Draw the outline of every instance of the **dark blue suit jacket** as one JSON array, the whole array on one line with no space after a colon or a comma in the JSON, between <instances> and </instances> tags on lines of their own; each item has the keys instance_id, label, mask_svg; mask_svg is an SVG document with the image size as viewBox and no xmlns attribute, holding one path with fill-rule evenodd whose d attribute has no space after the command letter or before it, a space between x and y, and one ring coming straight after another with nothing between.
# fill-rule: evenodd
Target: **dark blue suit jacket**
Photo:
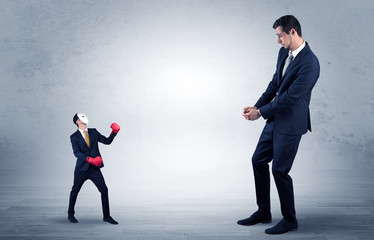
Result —
<instances>
[{"instance_id":1,"label":"dark blue suit jacket","mask_svg":"<svg viewBox=\"0 0 374 240\"><path fill-rule=\"evenodd\" d=\"M101 156L99 150L98 146L98 142L105 144L111 144L116 134L112 132L110 136L107 138L99 133L95 128L89 128L88 133L90 141L90 147L89 149L85 141L85 140L79 130L78 130L70 136L72 146L74 154L77 158L75 169L75 171L87 171L89 167L89 163L85 162L87 157L93 157ZM99 168L103 167L104 165L103 163Z\"/></svg>"},{"instance_id":2,"label":"dark blue suit jacket","mask_svg":"<svg viewBox=\"0 0 374 240\"><path fill-rule=\"evenodd\" d=\"M284 134L293 135L300 135L305 134L307 130L311 131L311 124L309 107L312 90L319 76L320 68L318 60L311 50L307 42L306 45L293 60L288 67L283 77L282 76L283 67L289 51L282 47L279 51L275 74L274 75L266 90L259 99L255 105L259 109L262 116L269 122L273 121L274 127L274 131Z\"/></svg>"}]
</instances>

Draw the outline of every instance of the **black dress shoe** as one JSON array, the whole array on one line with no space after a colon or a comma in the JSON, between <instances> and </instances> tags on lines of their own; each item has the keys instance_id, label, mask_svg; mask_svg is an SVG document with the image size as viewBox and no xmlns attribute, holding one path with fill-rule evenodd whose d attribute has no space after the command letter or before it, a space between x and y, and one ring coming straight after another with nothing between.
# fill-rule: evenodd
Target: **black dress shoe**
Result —
<instances>
[{"instance_id":1,"label":"black dress shoe","mask_svg":"<svg viewBox=\"0 0 374 240\"><path fill-rule=\"evenodd\" d=\"M271 213L265 213L258 211L254 212L249 218L243 219L238 221L237 224L241 225L246 226L254 225L260 223L271 223L272 220Z\"/></svg>"},{"instance_id":2,"label":"black dress shoe","mask_svg":"<svg viewBox=\"0 0 374 240\"><path fill-rule=\"evenodd\" d=\"M74 223L78 223L78 221L73 215L69 215L68 218L70 222Z\"/></svg>"},{"instance_id":3,"label":"black dress shoe","mask_svg":"<svg viewBox=\"0 0 374 240\"><path fill-rule=\"evenodd\" d=\"M298 223L296 220L294 223L290 222L283 218L278 224L271 228L265 230L265 233L270 234L282 234L291 231L296 231L298 228Z\"/></svg>"},{"instance_id":4,"label":"black dress shoe","mask_svg":"<svg viewBox=\"0 0 374 240\"><path fill-rule=\"evenodd\" d=\"M118 224L118 222L114 220L110 215L109 217L105 218L103 218L103 221L106 222L113 224Z\"/></svg>"}]
</instances>

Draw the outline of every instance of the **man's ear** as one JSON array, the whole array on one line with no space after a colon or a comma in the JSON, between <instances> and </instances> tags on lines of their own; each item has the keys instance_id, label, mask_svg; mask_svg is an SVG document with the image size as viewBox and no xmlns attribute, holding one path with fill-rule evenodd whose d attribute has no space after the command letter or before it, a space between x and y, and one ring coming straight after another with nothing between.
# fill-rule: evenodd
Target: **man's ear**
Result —
<instances>
[{"instance_id":1,"label":"man's ear","mask_svg":"<svg viewBox=\"0 0 374 240\"><path fill-rule=\"evenodd\" d=\"M290 34L293 35L297 32L295 30L293 27L290 31Z\"/></svg>"}]
</instances>

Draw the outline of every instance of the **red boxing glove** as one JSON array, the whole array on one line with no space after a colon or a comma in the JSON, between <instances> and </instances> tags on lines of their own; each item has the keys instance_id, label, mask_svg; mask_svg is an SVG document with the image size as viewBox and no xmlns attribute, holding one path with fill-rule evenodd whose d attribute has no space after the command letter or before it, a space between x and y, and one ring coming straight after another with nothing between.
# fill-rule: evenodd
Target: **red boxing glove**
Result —
<instances>
[{"instance_id":1,"label":"red boxing glove","mask_svg":"<svg viewBox=\"0 0 374 240\"><path fill-rule=\"evenodd\" d=\"M119 132L120 128L121 127L117 124L116 123L112 123L110 127L112 128L112 132L117 133Z\"/></svg>"},{"instance_id":2,"label":"red boxing glove","mask_svg":"<svg viewBox=\"0 0 374 240\"><path fill-rule=\"evenodd\" d=\"M98 167L101 166L103 161L101 157L99 156L98 156L94 158L90 157L87 157L86 161L89 163L94 165Z\"/></svg>"}]
</instances>

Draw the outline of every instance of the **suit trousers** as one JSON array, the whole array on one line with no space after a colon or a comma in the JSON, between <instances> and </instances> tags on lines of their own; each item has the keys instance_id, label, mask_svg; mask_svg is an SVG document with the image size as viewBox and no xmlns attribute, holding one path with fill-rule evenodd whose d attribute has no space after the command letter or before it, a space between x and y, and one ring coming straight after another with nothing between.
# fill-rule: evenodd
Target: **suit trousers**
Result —
<instances>
[{"instance_id":1,"label":"suit trousers","mask_svg":"<svg viewBox=\"0 0 374 240\"><path fill-rule=\"evenodd\" d=\"M272 166L272 172L279 196L282 214L284 218L291 222L295 222L296 220L293 186L292 178L288 174L291 169L294 160L298 149L299 143L301 139L301 135L287 135L278 133L273 130L273 122L267 122L260 137L258 144L252 158L252 165L254 173L257 203L259 210L268 213L270 212L270 181L269 164L273 159Z\"/></svg>"},{"instance_id":2,"label":"suit trousers","mask_svg":"<svg viewBox=\"0 0 374 240\"><path fill-rule=\"evenodd\" d=\"M75 171L74 176L74 181L70 196L68 212L69 215L74 215L75 211L74 210L75 205L78 194L82 186L87 179L90 179L95 185L101 194L102 208L104 219L110 216L109 210L109 206L108 189L105 183L105 181L100 169L92 165L91 164L87 171Z\"/></svg>"}]
</instances>

